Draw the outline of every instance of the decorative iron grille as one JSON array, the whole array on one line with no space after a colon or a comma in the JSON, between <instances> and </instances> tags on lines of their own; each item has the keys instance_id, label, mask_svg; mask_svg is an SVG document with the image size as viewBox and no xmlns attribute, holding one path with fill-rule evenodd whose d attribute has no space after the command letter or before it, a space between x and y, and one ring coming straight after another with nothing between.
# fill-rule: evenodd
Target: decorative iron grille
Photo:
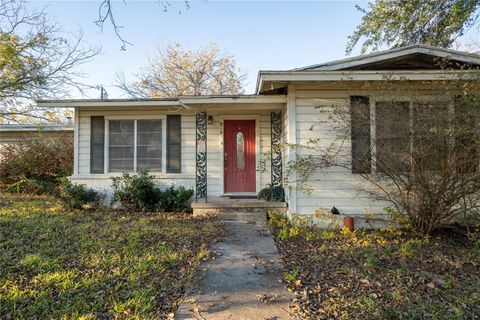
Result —
<instances>
[{"instance_id":1,"label":"decorative iron grille","mask_svg":"<svg viewBox=\"0 0 480 320\"><path fill-rule=\"evenodd\" d=\"M208 119L207 114L204 110L204 112L198 112L196 115L196 187L195 198L197 202L199 198L204 198L207 203L207 129Z\"/></svg>"},{"instance_id":2,"label":"decorative iron grille","mask_svg":"<svg viewBox=\"0 0 480 320\"><path fill-rule=\"evenodd\" d=\"M282 163L282 152L281 148L282 126L282 112L271 112L271 175L272 195L272 199L278 199L283 197L283 181L282 170L283 172Z\"/></svg>"}]
</instances>

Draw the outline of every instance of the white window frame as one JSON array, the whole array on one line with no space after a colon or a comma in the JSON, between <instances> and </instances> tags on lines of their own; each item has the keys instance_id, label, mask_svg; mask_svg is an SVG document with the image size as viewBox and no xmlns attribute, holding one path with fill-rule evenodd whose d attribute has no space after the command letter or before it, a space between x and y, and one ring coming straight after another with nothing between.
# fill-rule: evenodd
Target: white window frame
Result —
<instances>
[{"instance_id":1,"label":"white window frame","mask_svg":"<svg viewBox=\"0 0 480 320\"><path fill-rule=\"evenodd\" d=\"M104 166L104 172L108 174L116 174L119 172L110 172L109 163L110 162L109 155L109 124L110 120L125 120L134 121L134 170L128 173L137 173L137 120L162 120L162 164L161 171L148 171L152 174L162 174L166 173L166 151L167 147L166 116L164 115L159 116L157 115L137 115L133 117L131 116L105 116L105 140L104 153L105 157Z\"/></svg>"}]
</instances>

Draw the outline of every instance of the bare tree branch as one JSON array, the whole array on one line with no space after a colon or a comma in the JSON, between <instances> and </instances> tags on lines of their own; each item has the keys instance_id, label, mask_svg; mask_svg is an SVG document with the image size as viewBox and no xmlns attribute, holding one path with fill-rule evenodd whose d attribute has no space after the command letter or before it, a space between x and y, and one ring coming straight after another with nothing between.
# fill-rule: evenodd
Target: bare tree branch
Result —
<instances>
[{"instance_id":1,"label":"bare tree branch","mask_svg":"<svg viewBox=\"0 0 480 320\"><path fill-rule=\"evenodd\" d=\"M205 95L238 94L243 93L242 84L246 76L240 74L233 56L220 52L218 45L213 44L195 51L183 49L177 44L173 43L163 48L158 48L156 55L149 59L148 65L139 74L135 75L136 80L130 84L126 82L124 74L118 73L116 79L117 85L128 97L174 97L182 95Z\"/></svg>"},{"instance_id":2,"label":"bare tree branch","mask_svg":"<svg viewBox=\"0 0 480 320\"><path fill-rule=\"evenodd\" d=\"M95 20L96 25L100 27L102 31L107 20L113 28L116 36L121 42L121 50L125 52L127 45L134 45L128 41L121 35L121 31L124 26L117 23L113 12L113 5L111 0L102 0L98 8L98 17L96 21ZM162 8L162 12L167 12L172 7L171 3L167 0L158 0L157 2ZM184 6L185 10L190 10L190 5L188 0L184 0ZM180 15L182 12L182 8L178 12ZM123 3L126 4L126 0L123 0Z\"/></svg>"},{"instance_id":3,"label":"bare tree branch","mask_svg":"<svg viewBox=\"0 0 480 320\"><path fill-rule=\"evenodd\" d=\"M4 58L0 60L0 121L5 122L25 121L29 116L35 119L46 120L45 114L50 115L51 111L34 108L31 101L37 99L56 99L68 97L72 90L77 90L81 93L90 86L84 85L80 80L85 76L76 68L89 61L100 52L98 48L82 48L83 31L73 34L62 31L60 27L50 22L47 14L43 11L28 10L22 1L0 0L0 55Z\"/></svg>"}]
</instances>

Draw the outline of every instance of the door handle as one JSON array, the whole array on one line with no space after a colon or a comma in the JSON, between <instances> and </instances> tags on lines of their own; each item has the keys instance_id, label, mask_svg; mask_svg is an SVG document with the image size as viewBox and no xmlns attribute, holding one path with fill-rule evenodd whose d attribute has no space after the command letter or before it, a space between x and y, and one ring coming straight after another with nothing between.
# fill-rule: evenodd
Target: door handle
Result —
<instances>
[{"instance_id":1,"label":"door handle","mask_svg":"<svg viewBox=\"0 0 480 320\"><path fill-rule=\"evenodd\" d=\"M225 151L224 156L224 166L225 170L227 168L228 160L228 155Z\"/></svg>"}]
</instances>

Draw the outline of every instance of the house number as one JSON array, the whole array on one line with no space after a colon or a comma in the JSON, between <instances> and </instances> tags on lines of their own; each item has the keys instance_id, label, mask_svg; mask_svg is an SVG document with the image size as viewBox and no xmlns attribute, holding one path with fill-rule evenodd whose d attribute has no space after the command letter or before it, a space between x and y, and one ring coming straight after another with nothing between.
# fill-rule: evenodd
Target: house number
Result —
<instances>
[{"instance_id":1,"label":"house number","mask_svg":"<svg viewBox=\"0 0 480 320\"><path fill-rule=\"evenodd\" d=\"M206 152L206 144L205 140L199 140L197 143L197 151L198 153L202 153Z\"/></svg>"}]
</instances>

